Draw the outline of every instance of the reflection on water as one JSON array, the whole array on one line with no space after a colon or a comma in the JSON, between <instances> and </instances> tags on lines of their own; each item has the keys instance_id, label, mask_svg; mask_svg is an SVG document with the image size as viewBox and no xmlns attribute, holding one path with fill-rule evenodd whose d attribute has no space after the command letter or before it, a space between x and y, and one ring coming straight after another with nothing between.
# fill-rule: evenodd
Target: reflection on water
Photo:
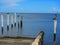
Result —
<instances>
[{"instance_id":1,"label":"reflection on water","mask_svg":"<svg viewBox=\"0 0 60 45\"><path fill-rule=\"evenodd\" d=\"M40 31L44 31L44 45L52 45L53 41L53 36L54 32L53 23L54 14L41 14L37 13L39 14L16 14L20 16L19 18L17 17L16 21L17 19L16 23L16 27L11 28L11 15L12 15L14 14L10 14L10 19L9 23L10 21L9 30L7 33L7 18L6 14L2 14L4 15L4 33L3 31L4 34L2 36L1 29L1 21L0 22L0 37L3 36L18 37L16 36L29 37L33 37L33 38L37 36L38 35ZM60 18L59 19L60 16L58 16L58 20L57 29L57 44L59 45L60 37L59 35L60 33L59 34L60 28L60 20L59 22ZM23 23L22 30L20 27L18 30L18 21L22 20L21 19L21 16L23 16L23 21L22 19ZM1 19L1 18L0 16L0 21Z\"/></svg>"}]
</instances>

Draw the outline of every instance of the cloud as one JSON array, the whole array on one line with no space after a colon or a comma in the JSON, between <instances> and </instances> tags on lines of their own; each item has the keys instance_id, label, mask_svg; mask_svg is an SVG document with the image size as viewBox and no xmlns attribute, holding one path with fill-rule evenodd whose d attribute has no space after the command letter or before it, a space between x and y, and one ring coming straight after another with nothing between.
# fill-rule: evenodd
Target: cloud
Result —
<instances>
[{"instance_id":1,"label":"cloud","mask_svg":"<svg viewBox=\"0 0 60 45\"><path fill-rule=\"evenodd\" d=\"M17 3L20 2L24 1L22 0L0 0L0 3L4 6L0 6L1 8L5 7L6 8L12 8L19 7L21 5Z\"/></svg>"},{"instance_id":2,"label":"cloud","mask_svg":"<svg viewBox=\"0 0 60 45\"><path fill-rule=\"evenodd\" d=\"M60 9L58 8L53 8L54 13L60 13Z\"/></svg>"},{"instance_id":3,"label":"cloud","mask_svg":"<svg viewBox=\"0 0 60 45\"><path fill-rule=\"evenodd\" d=\"M20 2L24 0L0 0L0 3L5 3L10 4Z\"/></svg>"},{"instance_id":4,"label":"cloud","mask_svg":"<svg viewBox=\"0 0 60 45\"><path fill-rule=\"evenodd\" d=\"M8 5L15 5L13 6L17 5L17 2L21 2L23 0L1 0L0 3Z\"/></svg>"}]
</instances>

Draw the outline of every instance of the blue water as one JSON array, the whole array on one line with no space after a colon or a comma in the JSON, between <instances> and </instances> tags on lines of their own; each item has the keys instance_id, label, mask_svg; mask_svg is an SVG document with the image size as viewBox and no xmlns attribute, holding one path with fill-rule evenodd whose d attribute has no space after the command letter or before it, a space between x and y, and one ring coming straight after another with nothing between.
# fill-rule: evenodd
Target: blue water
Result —
<instances>
[{"instance_id":1,"label":"blue water","mask_svg":"<svg viewBox=\"0 0 60 45\"><path fill-rule=\"evenodd\" d=\"M10 29L7 33L7 27L6 29L7 25L7 21L6 23L7 19L6 14L2 14L4 15L4 34L2 36L1 29L1 15L0 18L0 37L5 36L15 37L18 36L29 37L33 37L33 38L37 36L38 35L40 31L44 31L44 45L53 45L53 40L54 34L53 36L54 32L54 28L53 25L54 27L53 22L54 14L49 14L45 13L41 14L43 13L20 13L22 14L18 13L16 14L20 16L19 18L17 16L17 20L16 24L17 22L16 28L15 26L12 30L11 27L11 15L15 15L13 14L9 14L10 16L10 23L9 27L10 25ZM57 44L58 45L60 44L59 41L60 43L60 15L58 13L58 20L57 27L57 31L56 35L58 36L56 36ZM19 28L18 30L18 22L21 18L20 17L23 16L23 28L21 29Z\"/></svg>"}]
</instances>

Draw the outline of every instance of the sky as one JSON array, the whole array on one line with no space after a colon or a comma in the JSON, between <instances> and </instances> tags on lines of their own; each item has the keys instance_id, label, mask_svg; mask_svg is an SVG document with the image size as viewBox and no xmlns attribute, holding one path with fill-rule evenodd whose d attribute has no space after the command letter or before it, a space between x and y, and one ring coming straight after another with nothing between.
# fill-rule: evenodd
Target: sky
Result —
<instances>
[{"instance_id":1,"label":"sky","mask_svg":"<svg viewBox=\"0 0 60 45\"><path fill-rule=\"evenodd\" d=\"M54 13L58 11L60 14L60 4L59 6L60 2L59 0L0 0L0 12L14 12L27 13Z\"/></svg>"}]
</instances>

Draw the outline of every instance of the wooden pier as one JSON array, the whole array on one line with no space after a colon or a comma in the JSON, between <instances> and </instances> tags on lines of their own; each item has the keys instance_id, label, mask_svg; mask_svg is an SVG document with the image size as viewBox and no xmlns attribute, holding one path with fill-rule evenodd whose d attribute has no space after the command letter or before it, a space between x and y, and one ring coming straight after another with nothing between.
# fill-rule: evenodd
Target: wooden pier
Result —
<instances>
[{"instance_id":1,"label":"wooden pier","mask_svg":"<svg viewBox=\"0 0 60 45\"><path fill-rule=\"evenodd\" d=\"M0 45L42 45L43 41L43 37L44 33L45 32L41 31L36 38L32 38L24 37L0 37Z\"/></svg>"},{"instance_id":2,"label":"wooden pier","mask_svg":"<svg viewBox=\"0 0 60 45\"><path fill-rule=\"evenodd\" d=\"M41 31L34 41L33 41L31 45L43 45L43 37L44 33L45 32Z\"/></svg>"}]
</instances>

